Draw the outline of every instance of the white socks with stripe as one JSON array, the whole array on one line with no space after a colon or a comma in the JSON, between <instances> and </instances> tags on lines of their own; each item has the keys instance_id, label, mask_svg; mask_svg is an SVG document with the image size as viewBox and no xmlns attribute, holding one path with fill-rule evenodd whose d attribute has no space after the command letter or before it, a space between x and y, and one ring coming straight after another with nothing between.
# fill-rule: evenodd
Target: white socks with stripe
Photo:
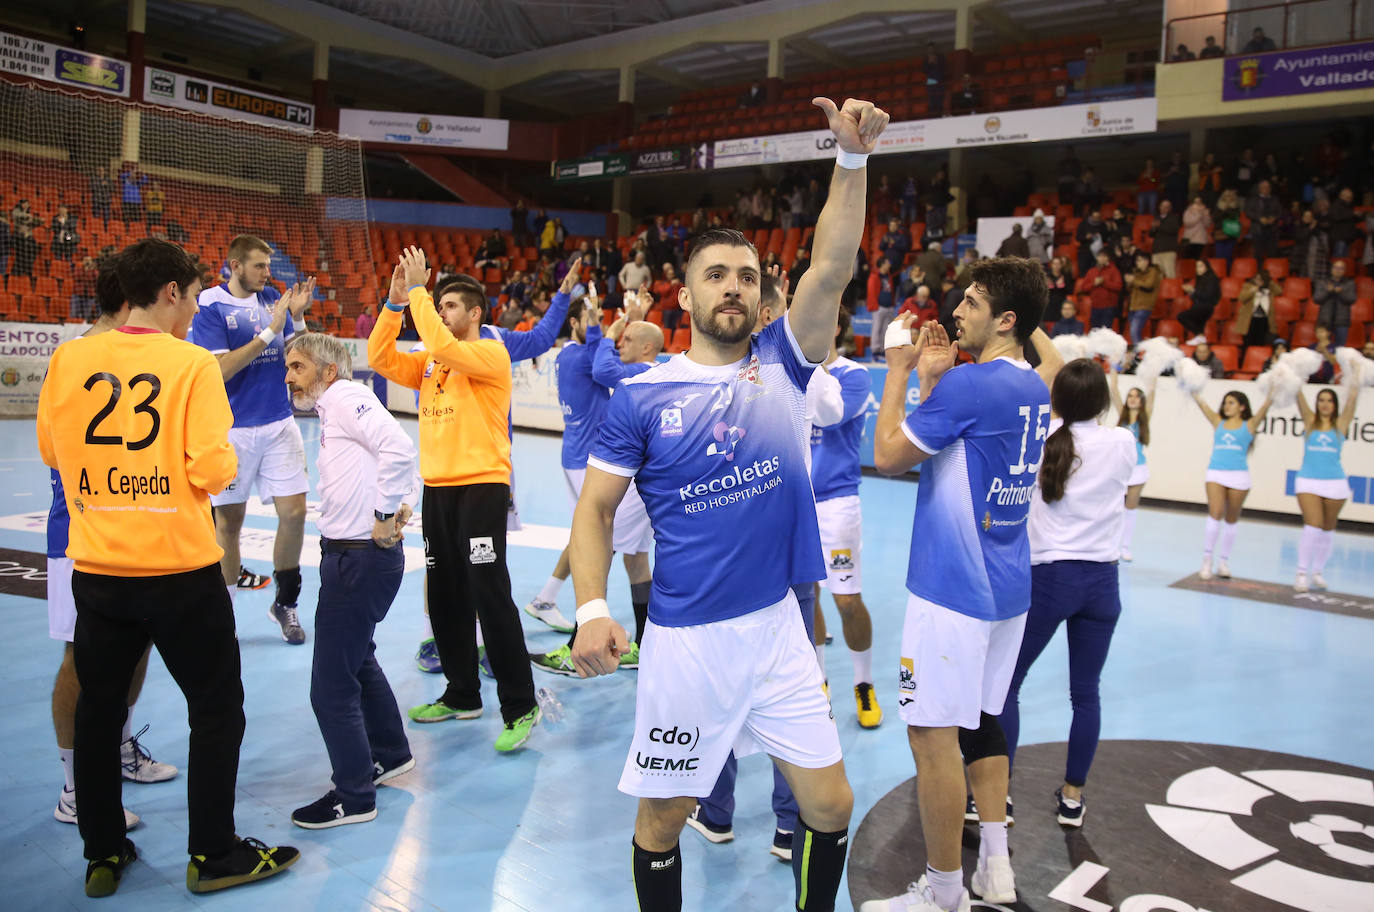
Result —
<instances>
[{"instance_id":1,"label":"white socks with stripe","mask_svg":"<svg viewBox=\"0 0 1374 912\"><path fill-rule=\"evenodd\" d=\"M1210 516L1208 516L1205 523L1204 544L1204 557L1210 559L1215 548L1216 542L1221 529L1221 521Z\"/></svg>"}]
</instances>

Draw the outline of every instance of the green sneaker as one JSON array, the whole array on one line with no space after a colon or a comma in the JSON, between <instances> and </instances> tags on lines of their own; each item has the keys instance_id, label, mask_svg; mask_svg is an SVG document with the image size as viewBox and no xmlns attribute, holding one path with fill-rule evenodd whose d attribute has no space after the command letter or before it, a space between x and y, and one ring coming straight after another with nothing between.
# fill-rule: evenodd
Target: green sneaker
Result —
<instances>
[{"instance_id":1,"label":"green sneaker","mask_svg":"<svg viewBox=\"0 0 1374 912\"><path fill-rule=\"evenodd\" d=\"M88 862L85 883L85 892L88 897L103 897L115 894L125 868L138 858L135 845L126 838L119 854Z\"/></svg>"},{"instance_id":2,"label":"green sneaker","mask_svg":"<svg viewBox=\"0 0 1374 912\"><path fill-rule=\"evenodd\" d=\"M565 644L545 654L530 654L530 660L534 667L543 671L566 676L577 676L578 672L571 658L571 649L569 645Z\"/></svg>"},{"instance_id":3,"label":"green sneaker","mask_svg":"<svg viewBox=\"0 0 1374 912\"><path fill-rule=\"evenodd\" d=\"M455 719L463 720L479 718L483 711L480 706L474 709L459 709L449 706L441 701L436 701L431 703L413 707L408 710L408 716L412 721L420 723L429 723L440 722Z\"/></svg>"},{"instance_id":4,"label":"green sneaker","mask_svg":"<svg viewBox=\"0 0 1374 912\"><path fill-rule=\"evenodd\" d=\"M619 658L619 669L637 670L639 666L639 657L640 649L638 643L631 643L629 650Z\"/></svg>"},{"instance_id":5,"label":"green sneaker","mask_svg":"<svg viewBox=\"0 0 1374 912\"><path fill-rule=\"evenodd\" d=\"M495 749L500 752L511 752L522 746L529 738L533 728L542 719L542 711L537 707L512 722L508 722L495 742Z\"/></svg>"}]
</instances>

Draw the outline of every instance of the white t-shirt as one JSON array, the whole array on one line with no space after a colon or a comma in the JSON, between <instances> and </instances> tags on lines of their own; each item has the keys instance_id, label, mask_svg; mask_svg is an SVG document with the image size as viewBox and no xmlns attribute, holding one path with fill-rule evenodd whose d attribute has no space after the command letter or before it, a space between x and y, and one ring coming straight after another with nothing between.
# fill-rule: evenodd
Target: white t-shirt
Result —
<instances>
[{"instance_id":1,"label":"white t-shirt","mask_svg":"<svg viewBox=\"0 0 1374 912\"><path fill-rule=\"evenodd\" d=\"M1117 561L1120 555L1120 540L1128 482L1137 461L1135 440L1130 431L1117 426L1103 427L1093 420L1070 424L1074 447L1074 466L1067 480L1063 497L1051 504L1044 502L1039 482L1032 495L1028 528L1032 565L1069 560L1100 562ZM1050 425L1051 436L1063 423L1056 418Z\"/></svg>"}]
</instances>

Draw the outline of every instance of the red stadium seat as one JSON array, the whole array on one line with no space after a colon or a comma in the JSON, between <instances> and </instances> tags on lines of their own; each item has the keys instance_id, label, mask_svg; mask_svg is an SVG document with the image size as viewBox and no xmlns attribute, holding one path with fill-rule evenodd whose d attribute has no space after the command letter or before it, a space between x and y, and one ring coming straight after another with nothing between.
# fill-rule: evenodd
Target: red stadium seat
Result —
<instances>
[{"instance_id":1,"label":"red stadium seat","mask_svg":"<svg viewBox=\"0 0 1374 912\"><path fill-rule=\"evenodd\" d=\"M1281 282L1288 277L1290 270L1290 263L1288 259L1284 258L1266 258L1264 261L1264 268L1275 281Z\"/></svg>"},{"instance_id":2,"label":"red stadium seat","mask_svg":"<svg viewBox=\"0 0 1374 912\"><path fill-rule=\"evenodd\" d=\"M1239 350L1235 345L1225 344L1218 344L1213 346L1212 350L1221 362L1228 375L1239 369L1239 359L1240 355Z\"/></svg>"},{"instance_id":3,"label":"red stadium seat","mask_svg":"<svg viewBox=\"0 0 1374 912\"><path fill-rule=\"evenodd\" d=\"M1315 324L1308 322L1300 322L1293 325L1290 341L1292 348L1311 347L1315 342Z\"/></svg>"},{"instance_id":4,"label":"red stadium seat","mask_svg":"<svg viewBox=\"0 0 1374 912\"><path fill-rule=\"evenodd\" d=\"M1300 301L1310 300L1311 295L1311 282L1308 278L1290 277L1283 281L1283 296Z\"/></svg>"},{"instance_id":5,"label":"red stadium seat","mask_svg":"<svg viewBox=\"0 0 1374 912\"><path fill-rule=\"evenodd\" d=\"M1238 257L1233 260L1232 266L1229 275L1236 278L1245 279L1255 275L1258 271L1257 261L1253 258L1248 257L1242 258Z\"/></svg>"}]
</instances>

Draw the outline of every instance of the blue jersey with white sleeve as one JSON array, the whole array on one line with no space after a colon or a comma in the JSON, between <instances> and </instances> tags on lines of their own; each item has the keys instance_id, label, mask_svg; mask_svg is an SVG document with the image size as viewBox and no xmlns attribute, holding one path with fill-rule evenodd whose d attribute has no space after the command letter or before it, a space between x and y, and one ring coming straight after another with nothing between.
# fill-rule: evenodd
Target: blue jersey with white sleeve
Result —
<instances>
[{"instance_id":1,"label":"blue jersey with white sleeve","mask_svg":"<svg viewBox=\"0 0 1374 912\"><path fill-rule=\"evenodd\" d=\"M1039 375L1024 362L1001 357L986 363L960 365L949 370L901 427L914 445L932 456L921 465L906 588L915 596L968 616L992 622L1026 613L1030 602L1030 558L1026 524L1050 420L1049 392Z\"/></svg>"},{"instance_id":2,"label":"blue jersey with white sleeve","mask_svg":"<svg viewBox=\"0 0 1374 912\"><path fill-rule=\"evenodd\" d=\"M601 341L601 329L599 325L588 326L585 344L574 341L567 343L558 354L555 364L557 388L564 424L561 458L561 463L564 469L586 469L588 455L596 441L604 411L610 395L606 387L596 382L592 375L592 357L596 346Z\"/></svg>"},{"instance_id":3,"label":"blue jersey with white sleeve","mask_svg":"<svg viewBox=\"0 0 1374 912\"><path fill-rule=\"evenodd\" d=\"M838 423L827 426L813 425L810 441L812 485L816 502L858 494L861 475L860 447L872 384L867 369L842 356L827 367L831 375L839 381L843 403L843 416Z\"/></svg>"},{"instance_id":4,"label":"blue jersey with white sleeve","mask_svg":"<svg viewBox=\"0 0 1374 912\"><path fill-rule=\"evenodd\" d=\"M50 469L50 482L52 490L52 499L46 529L46 549L48 558L65 558L69 538L69 528L70 518L63 485L57 469Z\"/></svg>"},{"instance_id":5,"label":"blue jersey with white sleeve","mask_svg":"<svg viewBox=\"0 0 1374 912\"><path fill-rule=\"evenodd\" d=\"M1346 478L1346 474L1341 463L1341 454L1344 438L1337 430L1310 431L1306 436L1303 461L1297 477L1327 480L1342 480Z\"/></svg>"},{"instance_id":6,"label":"blue jersey with white sleeve","mask_svg":"<svg viewBox=\"0 0 1374 912\"><path fill-rule=\"evenodd\" d=\"M1208 469L1222 471L1247 471L1249 449L1254 439L1254 435L1250 430L1247 423L1242 423L1239 428L1231 429L1226 427L1224 422L1219 422L1214 431L1214 445Z\"/></svg>"},{"instance_id":7,"label":"blue jersey with white sleeve","mask_svg":"<svg viewBox=\"0 0 1374 912\"><path fill-rule=\"evenodd\" d=\"M283 332L247 365L225 383L235 427L257 427L291 417L293 412L285 381L286 372L284 353L286 343L295 332L292 317L288 313ZM247 344L272 322L272 310L281 295L269 284L262 291L244 298L232 296L228 284L206 288L199 297L199 308L190 329L194 343L216 354L233 351Z\"/></svg>"},{"instance_id":8,"label":"blue jersey with white sleeve","mask_svg":"<svg viewBox=\"0 0 1374 912\"><path fill-rule=\"evenodd\" d=\"M587 465L613 474L634 478L655 532L656 554L649 617L660 626L691 626L742 616L780 601L793 584L814 582L825 576L812 493L805 465L805 389L814 366L807 362L788 326L788 318L774 321L753 340L747 357L727 366L705 366L680 355L620 383L607 406L601 433Z\"/></svg>"},{"instance_id":9,"label":"blue jersey with white sleeve","mask_svg":"<svg viewBox=\"0 0 1374 912\"><path fill-rule=\"evenodd\" d=\"M534 358L548 351L553 345L566 319L571 297L559 291L553 295L549 307L536 325L528 331L519 332L484 323L479 331L483 338L499 339L505 346L513 363Z\"/></svg>"}]
</instances>

